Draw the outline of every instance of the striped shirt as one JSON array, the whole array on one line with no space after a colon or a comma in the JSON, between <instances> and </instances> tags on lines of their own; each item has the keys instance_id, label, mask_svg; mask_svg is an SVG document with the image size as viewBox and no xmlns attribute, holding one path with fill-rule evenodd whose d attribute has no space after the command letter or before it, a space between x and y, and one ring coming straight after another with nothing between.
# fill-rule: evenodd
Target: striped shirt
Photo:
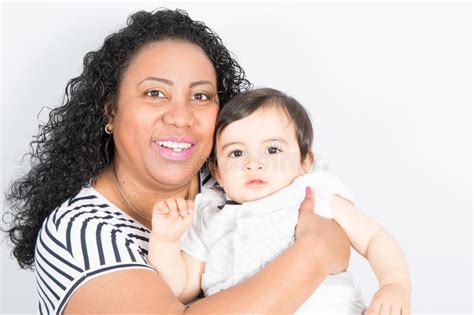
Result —
<instances>
[{"instance_id":1,"label":"striped shirt","mask_svg":"<svg viewBox=\"0 0 474 315\"><path fill-rule=\"evenodd\" d=\"M70 297L81 285L94 278L114 271L137 268L155 271L147 264L148 244L150 231L113 204L92 187L83 187L76 196L72 197L57 208L45 219L37 237L35 252L35 269L37 288L39 299L38 309L40 314L61 314ZM207 171L200 171L200 191L211 188L215 183Z\"/></svg>"}]
</instances>

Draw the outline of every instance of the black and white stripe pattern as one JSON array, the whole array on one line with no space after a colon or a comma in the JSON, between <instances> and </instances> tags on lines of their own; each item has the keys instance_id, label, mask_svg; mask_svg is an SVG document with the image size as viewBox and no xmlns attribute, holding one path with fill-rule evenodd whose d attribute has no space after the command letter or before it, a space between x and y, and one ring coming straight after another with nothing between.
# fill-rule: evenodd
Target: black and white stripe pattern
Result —
<instances>
[{"instance_id":1,"label":"black and white stripe pattern","mask_svg":"<svg viewBox=\"0 0 474 315\"><path fill-rule=\"evenodd\" d=\"M155 272L147 263L149 230L141 224L116 207L92 187L84 187L78 194L68 200L50 214L43 223L37 238L35 253L35 264L37 288L39 299L38 310L40 314L60 314L71 296L78 287L92 278L114 271L135 268L144 268ZM206 187L211 187L215 182L207 172L200 172L200 180L206 180Z\"/></svg>"},{"instance_id":2,"label":"black and white stripe pattern","mask_svg":"<svg viewBox=\"0 0 474 315\"><path fill-rule=\"evenodd\" d=\"M35 258L36 275L39 298L39 312L48 314L61 312L74 290L94 276L113 270L132 268L147 268L153 270L147 265L146 256L147 252L149 231L143 226L112 205L93 188L89 187L81 190L78 195L70 199L54 211L44 222L37 239Z\"/></svg>"}]
</instances>

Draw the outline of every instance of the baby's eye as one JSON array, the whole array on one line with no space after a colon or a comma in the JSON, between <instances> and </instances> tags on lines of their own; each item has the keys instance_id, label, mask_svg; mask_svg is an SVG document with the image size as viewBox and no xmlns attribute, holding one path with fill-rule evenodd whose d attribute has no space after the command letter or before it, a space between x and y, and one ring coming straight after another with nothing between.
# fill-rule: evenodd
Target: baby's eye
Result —
<instances>
[{"instance_id":1,"label":"baby's eye","mask_svg":"<svg viewBox=\"0 0 474 315\"><path fill-rule=\"evenodd\" d=\"M167 96L162 92L159 90L151 90L145 93L148 96L155 98L163 98Z\"/></svg>"},{"instance_id":2,"label":"baby's eye","mask_svg":"<svg viewBox=\"0 0 474 315\"><path fill-rule=\"evenodd\" d=\"M272 146L270 147L268 147L266 151L266 153L272 154L276 154L282 151L282 150L276 147Z\"/></svg>"},{"instance_id":3,"label":"baby's eye","mask_svg":"<svg viewBox=\"0 0 474 315\"><path fill-rule=\"evenodd\" d=\"M233 158L240 157L244 154L243 153L241 150L235 150L231 152L230 152L228 156Z\"/></svg>"},{"instance_id":4,"label":"baby's eye","mask_svg":"<svg viewBox=\"0 0 474 315\"><path fill-rule=\"evenodd\" d=\"M191 99L194 100L202 101L206 101L210 100L210 96L207 95L203 93L197 93L193 95Z\"/></svg>"}]
</instances>

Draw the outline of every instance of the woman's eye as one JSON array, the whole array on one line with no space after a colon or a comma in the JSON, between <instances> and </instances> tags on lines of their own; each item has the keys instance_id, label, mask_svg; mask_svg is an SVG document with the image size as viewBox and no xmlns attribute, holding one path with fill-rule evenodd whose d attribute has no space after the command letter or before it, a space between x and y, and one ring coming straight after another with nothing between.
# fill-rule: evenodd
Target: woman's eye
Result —
<instances>
[{"instance_id":1,"label":"woman's eye","mask_svg":"<svg viewBox=\"0 0 474 315\"><path fill-rule=\"evenodd\" d=\"M162 92L158 90L152 90L147 92L146 91L146 95L154 98L163 98L167 96Z\"/></svg>"},{"instance_id":2,"label":"woman's eye","mask_svg":"<svg viewBox=\"0 0 474 315\"><path fill-rule=\"evenodd\" d=\"M244 154L243 153L241 150L235 150L231 152L230 153L228 156L233 158L240 157Z\"/></svg>"},{"instance_id":3,"label":"woman's eye","mask_svg":"<svg viewBox=\"0 0 474 315\"><path fill-rule=\"evenodd\" d=\"M193 95L191 99L194 100L202 101L206 101L210 100L210 97L207 95L203 93L197 93Z\"/></svg>"},{"instance_id":4,"label":"woman's eye","mask_svg":"<svg viewBox=\"0 0 474 315\"><path fill-rule=\"evenodd\" d=\"M266 152L270 154L276 154L282 151L282 150L276 147L272 147L274 146L267 148Z\"/></svg>"}]
</instances>

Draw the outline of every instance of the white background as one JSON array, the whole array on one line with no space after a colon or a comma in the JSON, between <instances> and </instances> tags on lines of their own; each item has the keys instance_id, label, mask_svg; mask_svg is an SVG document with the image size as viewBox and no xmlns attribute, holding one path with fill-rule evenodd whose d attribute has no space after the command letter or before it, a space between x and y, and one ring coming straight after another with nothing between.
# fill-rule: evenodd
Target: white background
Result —
<instances>
[{"instance_id":1,"label":"white background","mask_svg":"<svg viewBox=\"0 0 474 315\"><path fill-rule=\"evenodd\" d=\"M472 87L471 4L381 3L220 4L171 4L154 2L142 4L124 3L65 3L2 4L2 121L2 189L21 171L20 159L38 128L37 114L43 106L55 107L60 103L67 80L80 74L83 55L99 47L106 35L122 27L128 15L140 9L152 9L160 6L186 9L192 18L203 21L218 33L246 71L249 79L257 86L278 88L297 98L311 113L316 132L315 148L321 167L330 168L355 195L361 208L385 227L398 239L407 254L413 281L413 308L416 313L469 313L472 305L472 194L471 91ZM20 270L9 256L9 250L3 240L1 262L0 313L36 313L37 300L33 272ZM351 270L367 301L377 288L377 282L367 263L354 253L351 262ZM43 111L39 118L44 122L48 111Z\"/></svg>"}]
</instances>

